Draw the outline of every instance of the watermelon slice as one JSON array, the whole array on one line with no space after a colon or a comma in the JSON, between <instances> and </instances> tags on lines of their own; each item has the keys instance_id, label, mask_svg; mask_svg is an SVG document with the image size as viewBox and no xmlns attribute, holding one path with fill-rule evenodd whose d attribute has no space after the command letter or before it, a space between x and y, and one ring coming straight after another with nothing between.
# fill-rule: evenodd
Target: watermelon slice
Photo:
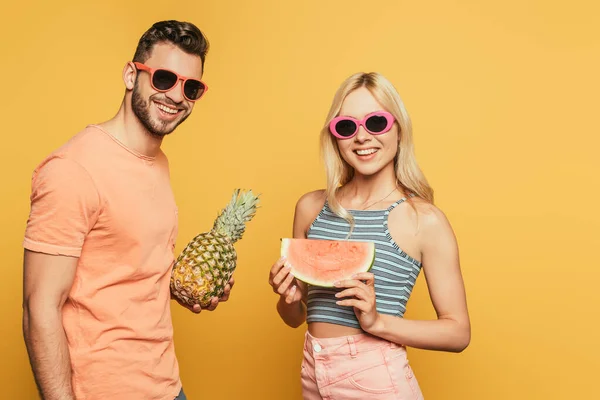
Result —
<instances>
[{"instance_id":1,"label":"watermelon slice","mask_svg":"<svg viewBox=\"0 0 600 400\"><path fill-rule=\"evenodd\" d=\"M281 243L281 253L291 265L291 273L298 279L309 284L322 287L333 287L336 281L350 278L354 273L366 272L370 270L375 258L375 243L367 242L324 240L292 238L282 238Z\"/></svg>"}]
</instances>

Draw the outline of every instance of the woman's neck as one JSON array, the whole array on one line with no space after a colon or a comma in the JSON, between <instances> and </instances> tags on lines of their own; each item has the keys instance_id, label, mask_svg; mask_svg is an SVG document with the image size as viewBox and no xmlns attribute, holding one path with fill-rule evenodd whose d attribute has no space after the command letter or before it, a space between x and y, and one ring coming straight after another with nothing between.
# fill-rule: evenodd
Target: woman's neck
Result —
<instances>
[{"instance_id":1,"label":"woman's neck","mask_svg":"<svg viewBox=\"0 0 600 400\"><path fill-rule=\"evenodd\" d=\"M398 185L393 165L391 165L373 176L367 176L356 174L340 191L340 195L339 199L343 203L345 208L352 209L368 209L372 207L376 210L380 205L392 200L396 201L399 195L402 195L402 191Z\"/></svg>"}]
</instances>

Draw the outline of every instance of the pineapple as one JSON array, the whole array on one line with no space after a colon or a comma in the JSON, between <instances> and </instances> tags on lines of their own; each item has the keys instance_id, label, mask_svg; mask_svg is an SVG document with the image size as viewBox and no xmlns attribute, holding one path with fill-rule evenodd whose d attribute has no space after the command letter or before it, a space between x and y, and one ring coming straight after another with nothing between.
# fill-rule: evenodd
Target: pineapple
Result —
<instances>
[{"instance_id":1,"label":"pineapple","mask_svg":"<svg viewBox=\"0 0 600 400\"><path fill-rule=\"evenodd\" d=\"M172 294L183 303L192 306L199 303L203 307L209 305L212 297L221 297L225 286L229 281L236 267L237 255L233 244L240 239L245 231L245 223L249 221L254 217L258 203L258 197L250 191L241 192L236 188L230 202L221 212L215 220L211 231L201 233L190 241L178 257L172 269L170 286Z\"/></svg>"}]
</instances>

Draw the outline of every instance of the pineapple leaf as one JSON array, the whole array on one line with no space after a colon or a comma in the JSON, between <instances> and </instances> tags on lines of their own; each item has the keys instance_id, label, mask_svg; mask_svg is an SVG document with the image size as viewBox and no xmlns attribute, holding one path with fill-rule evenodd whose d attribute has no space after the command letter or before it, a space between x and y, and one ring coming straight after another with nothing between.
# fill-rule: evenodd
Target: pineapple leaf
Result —
<instances>
[{"instance_id":1,"label":"pineapple leaf","mask_svg":"<svg viewBox=\"0 0 600 400\"><path fill-rule=\"evenodd\" d=\"M259 195L254 195L251 190L247 191L242 191L239 189L235 189L232 198L226 207L219 214L214 223L212 230L227 236L233 244L242 237L245 231L245 223L251 220L255 215L259 201Z\"/></svg>"}]
</instances>

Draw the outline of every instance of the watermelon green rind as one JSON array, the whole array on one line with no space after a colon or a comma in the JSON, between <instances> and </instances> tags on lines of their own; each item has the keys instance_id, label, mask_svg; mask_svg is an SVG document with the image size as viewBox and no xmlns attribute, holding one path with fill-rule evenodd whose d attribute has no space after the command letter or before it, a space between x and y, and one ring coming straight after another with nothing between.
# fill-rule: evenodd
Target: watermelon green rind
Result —
<instances>
[{"instance_id":1,"label":"watermelon green rind","mask_svg":"<svg viewBox=\"0 0 600 400\"><path fill-rule=\"evenodd\" d=\"M296 278L301 281L314 286L325 287L334 287L334 282L329 282L325 280L321 281L305 275L301 272L294 268L293 262L291 264L291 272L294 276ZM371 242L352 241L352 243L363 245L368 247L371 256L368 261L355 270L353 273L368 272L370 271L374 264L375 258L375 245ZM294 240L310 240L308 239L299 239L281 238L281 246L280 255L287 258L289 251L289 247Z\"/></svg>"}]
</instances>

